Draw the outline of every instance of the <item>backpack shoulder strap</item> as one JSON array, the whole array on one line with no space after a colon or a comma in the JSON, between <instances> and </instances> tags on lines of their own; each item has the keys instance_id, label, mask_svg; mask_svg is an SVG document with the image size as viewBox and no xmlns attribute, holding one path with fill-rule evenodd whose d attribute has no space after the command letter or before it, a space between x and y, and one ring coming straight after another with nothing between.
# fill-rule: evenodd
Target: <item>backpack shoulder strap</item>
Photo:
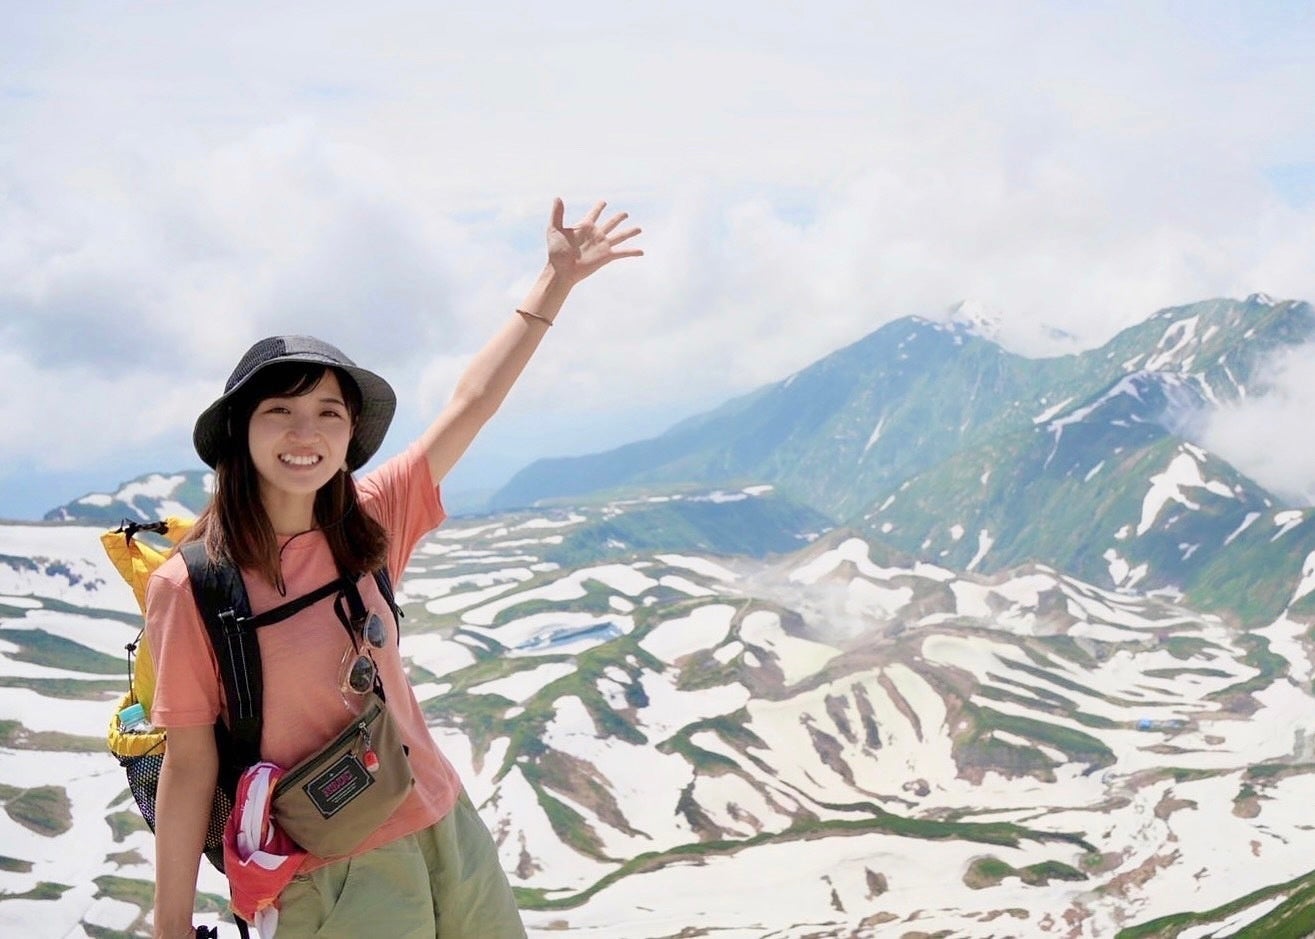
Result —
<instances>
[{"instance_id":1,"label":"backpack shoulder strap","mask_svg":"<svg viewBox=\"0 0 1315 939\"><path fill-rule=\"evenodd\" d=\"M381 595L392 612L397 630L397 638L400 645L400 619L405 615L396 601L389 573L385 564L374 571L373 575Z\"/></svg>"},{"instance_id":2,"label":"backpack shoulder strap","mask_svg":"<svg viewBox=\"0 0 1315 939\"><path fill-rule=\"evenodd\" d=\"M344 588L350 582L341 576L304 595L256 616L252 615L250 603L240 571L230 562L213 562L201 542L190 542L181 546L195 600L216 657L227 703L229 720L227 728L216 728L221 752L221 776L225 782L260 760L263 694L263 672L256 630L286 619ZM388 599L392 605L392 594L389 590Z\"/></svg>"},{"instance_id":3,"label":"backpack shoulder strap","mask_svg":"<svg viewBox=\"0 0 1315 939\"><path fill-rule=\"evenodd\" d=\"M206 552L204 544L198 541L184 544L179 549L184 558L194 596L217 660L229 713L228 740L220 742L232 747L232 759L239 770L259 762L262 723L263 673L256 629L285 619L349 585L351 580L340 577L307 594L257 616L252 615L249 599L239 570L230 562L213 562ZM373 572L380 592L394 614L395 622L401 615L386 567ZM221 752L221 763L229 758Z\"/></svg>"},{"instance_id":4,"label":"backpack shoulder strap","mask_svg":"<svg viewBox=\"0 0 1315 939\"><path fill-rule=\"evenodd\" d=\"M193 593L218 663L229 712L229 734L235 747L235 756L240 766L249 766L259 761L263 683L261 661L256 632L247 625L251 618L250 605L240 572L232 563L213 562L206 553L204 543L197 541L184 544L180 549L186 563Z\"/></svg>"}]
</instances>

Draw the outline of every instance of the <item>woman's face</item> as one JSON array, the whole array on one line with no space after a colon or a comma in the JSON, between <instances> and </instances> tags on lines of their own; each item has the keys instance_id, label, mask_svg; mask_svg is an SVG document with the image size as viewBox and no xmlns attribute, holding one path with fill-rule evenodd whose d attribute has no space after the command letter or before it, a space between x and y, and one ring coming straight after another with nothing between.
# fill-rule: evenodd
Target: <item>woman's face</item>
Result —
<instances>
[{"instance_id":1,"label":"woman's face","mask_svg":"<svg viewBox=\"0 0 1315 939\"><path fill-rule=\"evenodd\" d=\"M262 494L312 495L344 467L352 434L352 422L338 378L332 370L326 370L319 382L306 393L293 396L275 396L261 400L252 415L248 432L249 451L261 483Z\"/></svg>"}]
</instances>

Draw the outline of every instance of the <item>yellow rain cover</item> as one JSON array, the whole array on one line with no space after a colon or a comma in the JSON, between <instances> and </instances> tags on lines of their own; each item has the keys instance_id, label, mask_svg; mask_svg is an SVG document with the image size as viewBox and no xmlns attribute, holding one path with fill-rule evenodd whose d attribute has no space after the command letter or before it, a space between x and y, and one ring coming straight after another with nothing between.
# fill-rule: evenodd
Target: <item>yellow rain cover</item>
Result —
<instances>
[{"instance_id":1,"label":"yellow rain cover","mask_svg":"<svg viewBox=\"0 0 1315 939\"><path fill-rule=\"evenodd\" d=\"M149 714L153 698L156 671L146 642L139 642L132 671L132 688L124 696L111 718L108 738L111 751L120 756L139 756L163 745L163 731L144 734L124 734L119 731L117 716L120 708L139 701ZM131 587L144 614L147 583L151 573L168 557L167 553L134 537L134 533L121 529L104 532L101 539L105 551L123 578ZM172 544L177 544L192 527L192 520L169 517L163 520L164 527L163 537Z\"/></svg>"}]
</instances>

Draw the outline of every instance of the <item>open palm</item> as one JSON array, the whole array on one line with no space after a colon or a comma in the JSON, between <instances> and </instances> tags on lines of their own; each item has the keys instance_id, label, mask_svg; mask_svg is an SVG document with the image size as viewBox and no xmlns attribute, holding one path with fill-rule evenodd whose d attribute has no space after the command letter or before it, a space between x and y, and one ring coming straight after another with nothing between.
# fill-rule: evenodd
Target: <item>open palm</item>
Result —
<instances>
[{"instance_id":1,"label":"open palm","mask_svg":"<svg viewBox=\"0 0 1315 939\"><path fill-rule=\"evenodd\" d=\"M638 227L616 230L628 216L625 212L618 213L600 224L599 219L607 203L600 201L573 227L564 227L564 202L559 198L554 201L551 219L547 231L547 244L549 262L556 274L575 284L617 258L642 256L643 251L637 248L621 249L617 247L642 231Z\"/></svg>"}]
</instances>

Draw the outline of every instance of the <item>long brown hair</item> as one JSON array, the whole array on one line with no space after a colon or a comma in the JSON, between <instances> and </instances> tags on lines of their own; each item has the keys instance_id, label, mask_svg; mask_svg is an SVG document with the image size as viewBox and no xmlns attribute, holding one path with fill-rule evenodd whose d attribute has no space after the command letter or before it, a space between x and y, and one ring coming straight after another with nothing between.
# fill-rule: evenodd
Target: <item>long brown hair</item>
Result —
<instances>
[{"instance_id":1,"label":"long brown hair","mask_svg":"<svg viewBox=\"0 0 1315 939\"><path fill-rule=\"evenodd\" d=\"M281 571L279 542L259 495L259 478L247 445L247 426L260 401L277 396L299 396L310 392L331 367L305 363L289 362L270 365L253 376L229 404L228 441L216 465L214 494L185 540L203 540L211 559L232 561L239 569L257 572L282 593L286 591ZM314 504L314 523L325 535L339 571L354 577L381 567L387 560L388 532L378 521L360 509L352 473L342 469L316 492ZM361 411L361 396L358 386L348 374L334 367L353 425Z\"/></svg>"}]
</instances>

